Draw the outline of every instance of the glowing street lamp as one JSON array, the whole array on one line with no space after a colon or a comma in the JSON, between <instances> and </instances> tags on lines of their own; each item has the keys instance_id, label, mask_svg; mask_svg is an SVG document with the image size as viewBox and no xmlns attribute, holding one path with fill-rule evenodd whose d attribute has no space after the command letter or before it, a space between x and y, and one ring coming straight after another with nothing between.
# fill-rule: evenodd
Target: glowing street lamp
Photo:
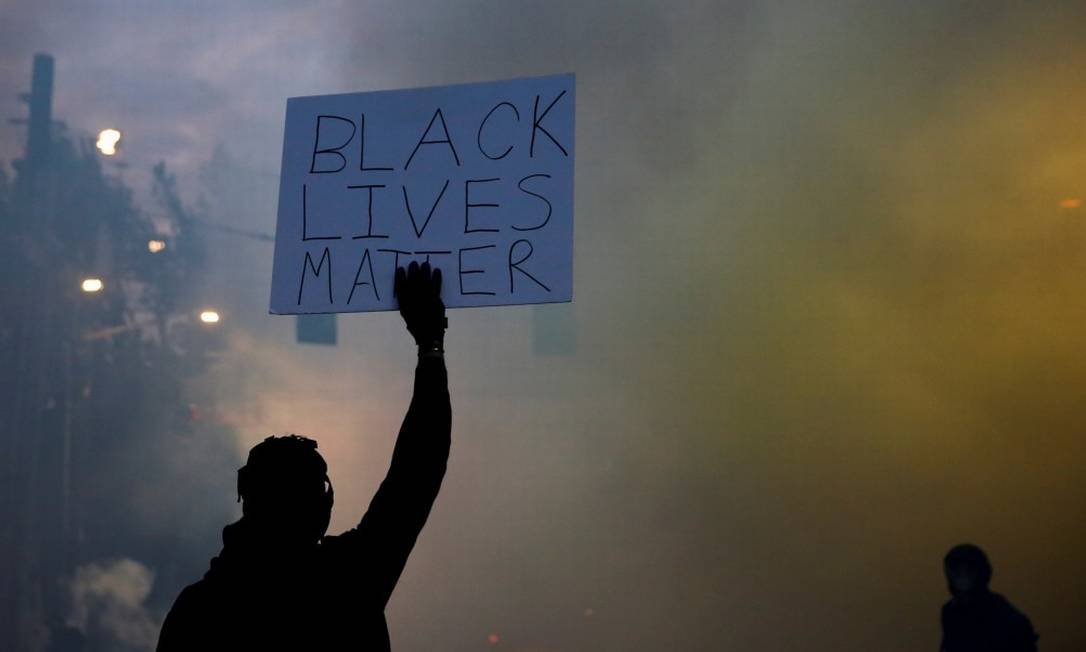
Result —
<instances>
[{"instance_id":1,"label":"glowing street lamp","mask_svg":"<svg viewBox=\"0 0 1086 652\"><path fill-rule=\"evenodd\" d=\"M209 325L216 324L220 321L220 315L217 311L213 310L205 310L200 313L200 321L204 323Z\"/></svg>"},{"instance_id":2,"label":"glowing street lamp","mask_svg":"<svg viewBox=\"0 0 1086 652\"><path fill-rule=\"evenodd\" d=\"M120 131L111 128L105 129L99 132L96 144L97 149L105 156L112 156L116 154L118 145L122 136Z\"/></svg>"},{"instance_id":3,"label":"glowing street lamp","mask_svg":"<svg viewBox=\"0 0 1086 652\"><path fill-rule=\"evenodd\" d=\"M82 291L86 293L95 293L101 291L103 288L103 283L101 279L95 278L87 278L82 281L81 286Z\"/></svg>"},{"instance_id":4,"label":"glowing street lamp","mask_svg":"<svg viewBox=\"0 0 1086 652\"><path fill-rule=\"evenodd\" d=\"M157 253L165 249L166 245L165 241L161 240L149 240L147 244L148 250L151 253Z\"/></svg>"}]
</instances>

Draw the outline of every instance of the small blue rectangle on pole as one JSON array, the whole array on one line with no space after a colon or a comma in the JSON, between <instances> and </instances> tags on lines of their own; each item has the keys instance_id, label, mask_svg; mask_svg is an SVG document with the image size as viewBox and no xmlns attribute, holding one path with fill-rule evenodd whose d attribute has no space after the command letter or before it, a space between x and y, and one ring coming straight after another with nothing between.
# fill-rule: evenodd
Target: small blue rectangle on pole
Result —
<instances>
[{"instance_id":1,"label":"small blue rectangle on pole","mask_svg":"<svg viewBox=\"0 0 1086 652\"><path fill-rule=\"evenodd\" d=\"M301 314L297 316L296 329L296 342L301 343L328 345L336 346L337 342L337 327L335 314Z\"/></svg>"},{"instance_id":2,"label":"small blue rectangle on pole","mask_svg":"<svg viewBox=\"0 0 1086 652\"><path fill-rule=\"evenodd\" d=\"M567 304L550 304L538 305L534 307L532 328L533 338L533 349L535 354L546 356L564 356L575 355L577 346L576 326L572 303Z\"/></svg>"}]
</instances>

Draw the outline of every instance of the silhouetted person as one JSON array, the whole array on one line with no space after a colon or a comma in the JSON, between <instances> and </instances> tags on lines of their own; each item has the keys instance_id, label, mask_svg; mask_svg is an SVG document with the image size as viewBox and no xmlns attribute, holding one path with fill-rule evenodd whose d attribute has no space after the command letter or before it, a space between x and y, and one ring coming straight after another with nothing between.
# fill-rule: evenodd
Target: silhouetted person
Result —
<instances>
[{"instance_id":1,"label":"silhouetted person","mask_svg":"<svg viewBox=\"0 0 1086 652\"><path fill-rule=\"evenodd\" d=\"M412 262L407 271L398 268L394 284L402 315L419 348L413 396L396 442L389 471L358 526L338 536L326 536L334 494L315 441L296 436L270 437L253 447L238 474L239 500L243 501L242 518L223 529L224 546L203 579L182 590L163 624L158 643L158 652L226 650L389 650L390 644L383 611L436 497L445 472L450 445L451 410L443 352L445 309L440 297L441 273Z\"/></svg>"},{"instance_id":2,"label":"silhouetted person","mask_svg":"<svg viewBox=\"0 0 1086 652\"><path fill-rule=\"evenodd\" d=\"M977 545L961 544L952 548L944 558L944 570L952 598L942 607L941 618L943 636L940 652L1034 652L1038 638L1028 618L1012 606L1006 598L989 590L988 585L992 575L992 568L984 552Z\"/></svg>"}]
</instances>

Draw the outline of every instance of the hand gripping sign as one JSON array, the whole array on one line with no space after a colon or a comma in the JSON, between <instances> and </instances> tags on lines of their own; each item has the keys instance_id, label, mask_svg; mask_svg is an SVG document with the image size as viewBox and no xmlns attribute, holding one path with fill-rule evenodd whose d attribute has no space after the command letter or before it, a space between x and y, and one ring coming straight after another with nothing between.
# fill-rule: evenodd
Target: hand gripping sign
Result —
<instances>
[{"instance_id":1,"label":"hand gripping sign","mask_svg":"<svg viewBox=\"0 0 1086 652\"><path fill-rule=\"evenodd\" d=\"M443 300L450 307L569 302L572 298L573 198L575 76L563 75L428 88L289 98L287 104L270 309L275 314L352 312L394 310L393 279L396 267L427 260L444 271Z\"/></svg>"}]
</instances>

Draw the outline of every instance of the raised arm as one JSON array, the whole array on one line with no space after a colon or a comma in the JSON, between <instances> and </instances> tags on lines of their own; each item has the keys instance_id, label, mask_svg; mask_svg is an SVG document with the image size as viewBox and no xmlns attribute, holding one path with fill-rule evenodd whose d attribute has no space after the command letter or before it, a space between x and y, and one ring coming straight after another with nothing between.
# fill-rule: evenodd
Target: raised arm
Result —
<instances>
[{"instance_id":1,"label":"raised arm","mask_svg":"<svg viewBox=\"0 0 1086 652\"><path fill-rule=\"evenodd\" d=\"M422 265L412 262L407 270L400 268L396 272L395 290L406 325L419 347L412 400L399 432L388 473L357 528L343 535L343 543L353 543L361 555L367 584L383 608L396 584L419 533L427 519L444 475L450 447L451 409L447 376L443 355L443 339L446 323L444 306L440 298L441 270L431 270L428 262Z\"/></svg>"}]
</instances>

